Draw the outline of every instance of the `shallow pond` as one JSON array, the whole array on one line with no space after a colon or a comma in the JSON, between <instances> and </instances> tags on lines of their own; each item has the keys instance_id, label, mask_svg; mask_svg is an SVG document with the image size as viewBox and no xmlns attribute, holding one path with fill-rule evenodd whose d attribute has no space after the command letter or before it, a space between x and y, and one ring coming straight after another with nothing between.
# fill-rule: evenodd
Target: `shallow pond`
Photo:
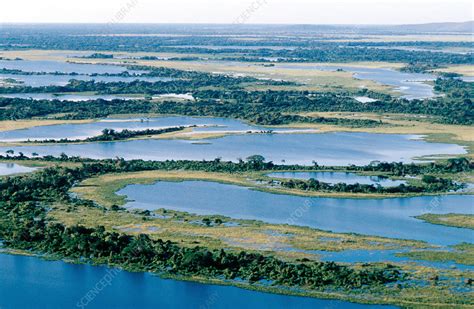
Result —
<instances>
[{"instance_id":1,"label":"shallow pond","mask_svg":"<svg viewBox=\"0 0 474 309\"><path fill-rule=\"evenodd\" d=\"M244 158L256 154L262 155L268 160L277 163L311 165L314 160L322 165L347 165L351 164L362 165L369 164L372 160L413 162L413 158L420 156L449 154L453 155L466 153L465 147L453 144L429 143L416 136L361 133L325 133L323 134L245 134L233 135L215 139L197 140L140 140L112 142L80 144L4 147L0 147L0 154L11 148L29 155L36 151L40 156L49 155L59 156L62 152L72 156L78 156L92 158L110 158L121 157L127 159L162 160L175 159L203 160L202 159L212 160L219 157L225 160L237 161L238 158Z\"/></svg>"},{"instance_id":2,"label":"shallow pond","mask_svg":"<svg viewBox=\"0 0 474 309\"><path fill-rule=\"evenodd\" d=\"M434 213L438 214L453 213L474 214L474 197L469 195L453 195L437 197L429 196L405 198L371 199L323 198L294 196L268 193L237 186L203 181L186 181L184 182L160 182L150 185L131 185L119 191L118 194L125 195L131 200L127 205L128 207L152 210L162 208L206 215L217 214L234 218L260 220L272 223L287 223L337 232L366 234L394 238L412 239L426 241L434 244L445 245L457 244L463 242L473 242L474 234L473 230L430 224L413 217L426 213Z\"/></svg>"},{"instance_id":3,"label":"shallow pond","mask_svg":"<svg viewBox=\"0 0 474 309\"><path fill-rule=\"evenodd\" d=\"M34 168L23 166L13 163L0 163L0 176L4 176L18 174L29 173L35 171L36 169Z\"/></svg>"},{"instance_id":4,"label":"shallow pond","mask_svg":"<svg viewBox=\"0 0 474 309\"><path fill-rule=\"evenodd\" d=\"M312 178L322 182L333 184L341 183L354 184L358 183L361 184L376 185L380 185L384 187L397 186L401 184L405 184L407 182L398 180L393 180L386 178L375 176L364 176L358 175L354 173L338 172L275 172L267 175L267 176L276 178L280 178L299 179L308 180Z\"/></svg>"},{"instance_id":5,"label":"shallow pond","mask_svg":"<svg viewBox=\"0 0 474 309\"><path fill-rule=\"evenodd\" d=\"M96 266L68 264L58 261L47 261L31 257L0 254L0 306L5 309L14 308L191 308L347 308L361 308L365 307L382 308L396 308L388 306L374 306L362 305L341 301L287 296L251 291L234 287L213 285L190 282L162 279L147 273L132 273ZM104 286L99 283L105 280L111 283ZM94 297L85 297L91 290Z\"/></svg>"}]
</instances>

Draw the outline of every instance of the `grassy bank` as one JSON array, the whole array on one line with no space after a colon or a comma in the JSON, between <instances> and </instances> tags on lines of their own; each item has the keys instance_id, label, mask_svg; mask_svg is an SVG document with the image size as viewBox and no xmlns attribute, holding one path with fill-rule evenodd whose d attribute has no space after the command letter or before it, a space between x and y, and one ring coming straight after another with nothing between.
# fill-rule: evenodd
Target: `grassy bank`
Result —
<instances>
[{"instance_id":1,"label":"grassy bank","mask_svg":"<svg viewBox=\"0 0 474 309\"><path fill-rule=\"evenodd\" d=\"M452 213L448 214L424 214L415 218L423 220L429 223L434 224L463 228L474 229L474 215L464 214L455 214Z\"/></svg>"}]
</instances>

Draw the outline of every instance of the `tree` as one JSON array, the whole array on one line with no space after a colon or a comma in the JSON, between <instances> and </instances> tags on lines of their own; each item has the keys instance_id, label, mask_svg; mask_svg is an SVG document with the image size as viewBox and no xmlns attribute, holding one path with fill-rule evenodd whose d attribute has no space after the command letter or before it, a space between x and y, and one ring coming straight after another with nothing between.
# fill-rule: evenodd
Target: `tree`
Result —
<instances>
[{"instance_id":1,"label":"tree","mask_svg":"<svg viewBox=\"0 0 474 309\"><path fill-rule=\"evenodd\" d=\"M253 155L246 158L246 159L248 163L251 163L255 165L261 165L265 160L265 158L261 155Z\"/></svg>"}]
</instances>

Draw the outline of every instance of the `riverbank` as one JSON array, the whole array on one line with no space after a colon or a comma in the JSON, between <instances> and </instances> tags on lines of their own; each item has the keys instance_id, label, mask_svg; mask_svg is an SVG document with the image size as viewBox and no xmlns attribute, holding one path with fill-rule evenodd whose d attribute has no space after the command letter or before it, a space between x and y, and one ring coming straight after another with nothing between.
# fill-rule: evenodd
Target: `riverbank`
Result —
<instances>
[{"instance_id":1,"label":"riverbank","mask_svg":"<svg viewBox=\"0 0 474 309\"><path fill-rule=\"evenodd\" d=\"M415 218L420 219L432 224L436 224L455 227L473 229L474 231L474 215L460 214L426 214L424 215L418 216Z\"/></svg>"}]
</instances>

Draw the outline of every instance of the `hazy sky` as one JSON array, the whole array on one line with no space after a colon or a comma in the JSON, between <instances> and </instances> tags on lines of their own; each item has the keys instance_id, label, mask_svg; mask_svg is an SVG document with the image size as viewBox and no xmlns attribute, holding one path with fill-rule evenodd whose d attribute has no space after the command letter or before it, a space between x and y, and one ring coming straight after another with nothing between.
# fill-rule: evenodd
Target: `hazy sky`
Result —
<instances>
[{"instance_id":1,"label":"hazy sky","mask_svg":"<svg viewBox=\"0 0 474 309\"><path fill-rule=\"evenodd\" d=\"M113 22L135 23L139 22L156 23L293 23L318 24L394 24L419 23L445 21L464 21L473 19L473 6L471 0L71 0L2 0L0 7L0 22L100 22L104 23Z\"/></svg>"}]
</instances>

